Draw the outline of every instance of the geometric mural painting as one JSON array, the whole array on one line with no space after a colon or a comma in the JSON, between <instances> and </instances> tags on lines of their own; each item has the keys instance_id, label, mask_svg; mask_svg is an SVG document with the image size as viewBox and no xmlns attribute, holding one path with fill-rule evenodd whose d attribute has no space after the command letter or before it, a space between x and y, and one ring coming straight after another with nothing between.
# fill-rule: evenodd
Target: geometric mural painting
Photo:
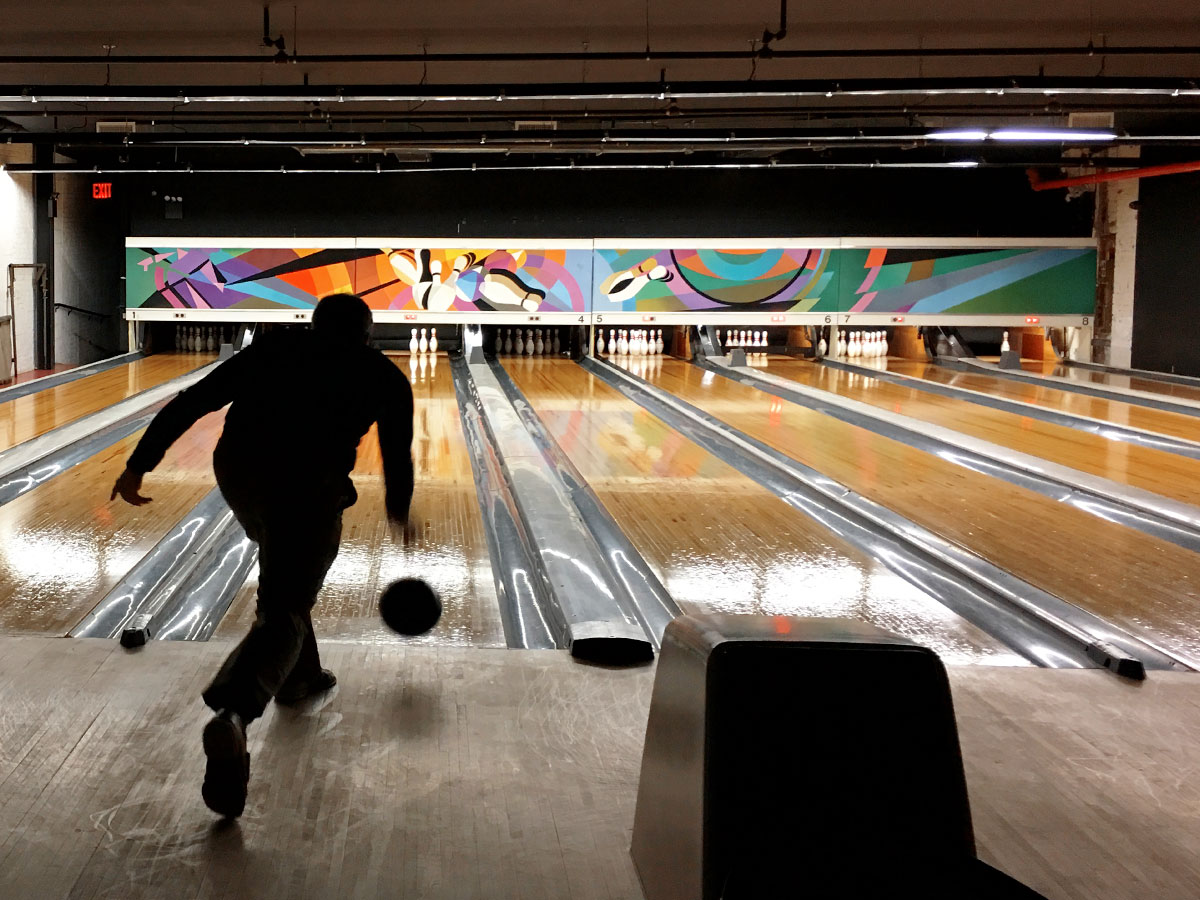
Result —
<instances>
[{"instance_id":1,"label":"geometric mural painting","mask_svg":"<svg viewBox=\"0 0 1200 900\"><path fill-rule=\"evenodd\" d=\"M1092 314L1095 294L1095 249L1063 247L980 249L860 248L609 249L470 246L455 248L220 248L152 246L127 248L127 307L188 309L310 309L320 297L337 292L356 292L375 310L543 312L833 312L931 314Z\"/></svg>"}]
</instances>

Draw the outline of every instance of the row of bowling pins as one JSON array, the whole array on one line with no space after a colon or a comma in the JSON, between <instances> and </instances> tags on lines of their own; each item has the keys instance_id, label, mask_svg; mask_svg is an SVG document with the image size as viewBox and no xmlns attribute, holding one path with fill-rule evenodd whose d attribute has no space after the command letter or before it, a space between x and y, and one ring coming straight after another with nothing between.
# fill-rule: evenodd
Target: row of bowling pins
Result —
<instances>
[{"instance_id":1,"label":"row of bowling pins","mask_svg":"<svg viewBox=\"0 0 1200 900\"><path fill-rule=\"evenodd\" d=\"M734 331L727 328L724 344L725 349L738 348L750 349L755 348L765 349L767 345L767 331Z\"/></svg>"},{"instance_id":2,"label":"row of bowling pins","mask_svg":"<svg viewBox=\"0 0 1200 900\"><path fill-rule=\"evenodd\" d=\"M596 346L597 355L641 356L662 355L665 346L661 329L653 330L643 330L609 329L608 338L606 343L603 329L599 329Z\"/></svg>"},{"instance_id":3,"label":"row of bowling pins","mask_svg":"<svg viewBox=\"0 0 1200 900\"><path fill-rule=\"evenodd\" d=\"M409 345L410 354L425 353L436 353L438 348L438 342L436 328L431 328L432 336L427 338L425 328L421 328L418 340L417 329L413 328L411 334Z\"/></svg>"},{"instance_id":4,"label":"row of bowling pins","mask_svg":"<svg viewBox=\"0 0 1200 900\"><path fill-rule=\"evenodd\" d=\"M833 347L828 349L828 355L835 358L841 357L854 358L875 358L884 357L888 354L887 332L851 332L848 339L845 332L834 331ZM822 336L818 349L823 356L826 351L825 340Z\"/></svg>"},{"instance_id":5,"label":"row of bowling pins","mask_svg":"<svg viewBox=\"0 0 1200 900\"><path fill-rule=\"evenodd\" d=\"M222 342L228 342L225 337L226 326L196 326L176 325L174 332L173 343L174 349L189 351L216 351Z\"/></svg>"},{"instance_id":6,"label":"row of bowling pins","mask_svg":"<svg viewBox=\"0 0 1200 900\"><path fill-rule=\"evenodd\" d=\"M497 334L497 351L507 355L529 356L550 354L557 355L562 351L559 329L546 329L544 334L542 329L515 329L509 328L503 335ZM516 330L515 341L513 334Z\"/></svg>"}]
</instances>

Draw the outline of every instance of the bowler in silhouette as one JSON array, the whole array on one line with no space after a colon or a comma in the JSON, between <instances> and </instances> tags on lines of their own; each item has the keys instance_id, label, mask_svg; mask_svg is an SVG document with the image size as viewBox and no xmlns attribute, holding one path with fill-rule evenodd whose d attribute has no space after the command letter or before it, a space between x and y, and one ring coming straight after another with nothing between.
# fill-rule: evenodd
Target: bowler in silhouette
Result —
<instances>
[{"instance_id":1,"label":"bowler in silhouette","mask_svg":"<svg viewBox=\"0 0 1200 900\"><path fill-rule=\"evenodd\" d=\"M151 501L141 494L143 476L160 462L169 446L203 415L230 405L213 460L218 487L249 537L259 545L259 578L256 621L201 696L217 715L204 727L203 744L207 759L203 797L210 810L234 818L244 811L249 776L246 725L263 714L269 700L289 705L335 686L334 673L322 668L310 614L325 577L339 550L343 511L358 499L349 474L355 464L357 444L375 422L384 466L387 517L399 525L406 523L413 489L412 440L413 402L411 387L402 372L369 344L372 319L368 306L356 295L339 294L323 298L313 311L311 331L286 330L266 334L169 402L150 424L111 493L136 506Z\"/></svg>"}]
</instances>

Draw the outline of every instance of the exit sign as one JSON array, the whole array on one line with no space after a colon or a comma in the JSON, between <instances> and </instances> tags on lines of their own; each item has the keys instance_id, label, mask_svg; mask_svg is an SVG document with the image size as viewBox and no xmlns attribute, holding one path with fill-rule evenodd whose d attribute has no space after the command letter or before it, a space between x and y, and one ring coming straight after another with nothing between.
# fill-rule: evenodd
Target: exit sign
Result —
<instances>
[{"instance_id":1,"label":"exit sign","mask_svg":"<svg viewBox=\"0 0 1200 900\"><path fill-rule=\"evenodd\" d=\"M92 195L94 199L108 199L112 197L112 182L98 182L92 184Z\"/></svg>"}]
</instances>

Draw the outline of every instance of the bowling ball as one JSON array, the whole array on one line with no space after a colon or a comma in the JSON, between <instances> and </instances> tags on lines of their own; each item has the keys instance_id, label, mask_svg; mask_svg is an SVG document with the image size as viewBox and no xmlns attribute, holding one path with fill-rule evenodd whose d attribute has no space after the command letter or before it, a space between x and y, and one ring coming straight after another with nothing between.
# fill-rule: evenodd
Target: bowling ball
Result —
<instances>
[{"instance_id":1,"label":"bowling ball","mask_svg":"<svg viewBox=\"0 0 1200 900\"><path fill-rule=\"evenodd\" d=\"M394 581L385 588L380 597L379 608L381 616L388 627L400 634L414 637L428 632L439 620L442 610L440 599L430 586L422 580L414 578L405 578Z\"/></svg>"}]
</instances>

